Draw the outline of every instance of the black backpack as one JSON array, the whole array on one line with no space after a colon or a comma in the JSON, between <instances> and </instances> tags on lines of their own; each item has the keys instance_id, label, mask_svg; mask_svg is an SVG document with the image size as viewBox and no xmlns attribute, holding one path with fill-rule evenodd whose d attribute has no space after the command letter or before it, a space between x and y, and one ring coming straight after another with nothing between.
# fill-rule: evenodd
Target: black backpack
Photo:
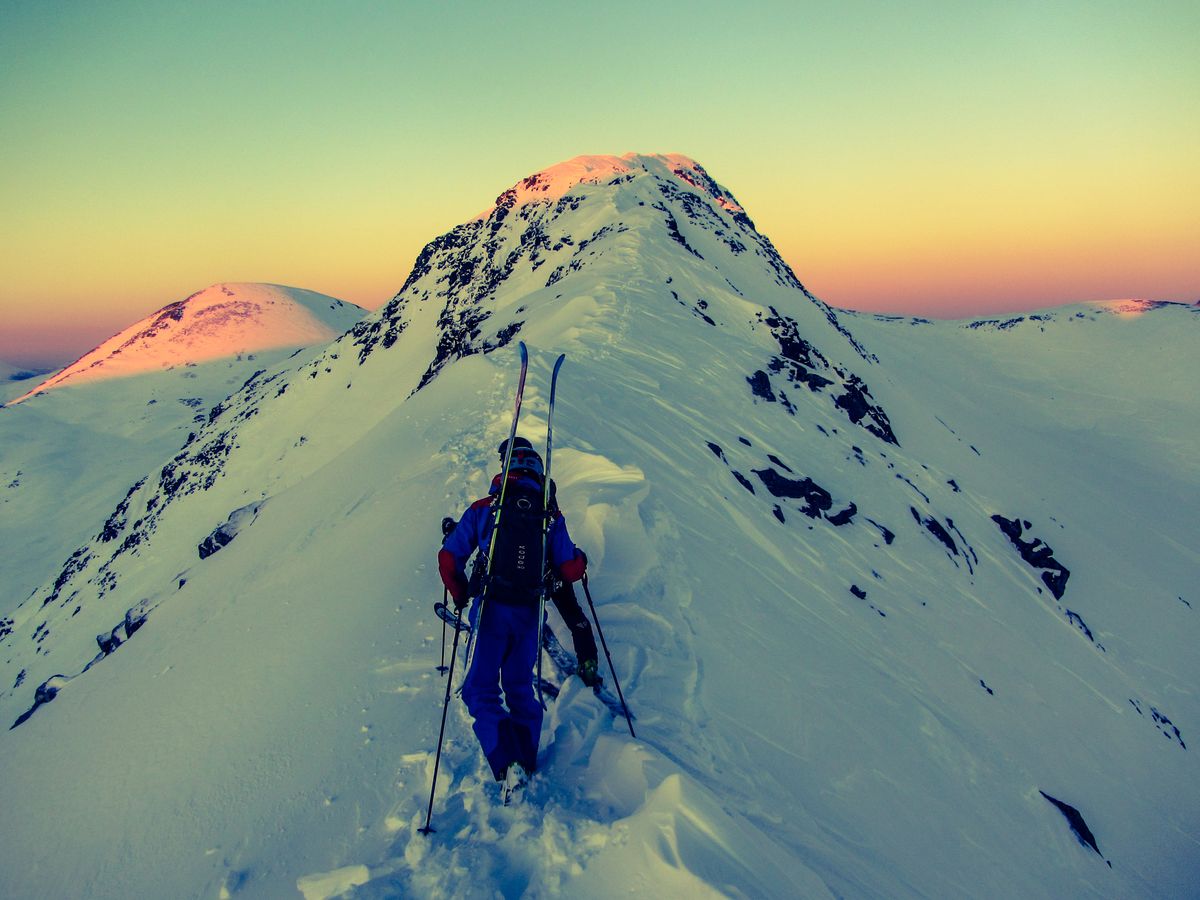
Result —
<instances>
[{"instance_id":1,"label":"black backpack","mask_svg":"<svg viewBox=\"0 0 1200 900\"><path fill-rule=\"evenodd\" d=\"M538 604L543 584L545 567L543 558L545 529L547 521L542 490L510 484L505 492L503 504L499 511L499 518L490 567L486 577L485 598L504 605L531 606Z\"/></svg>"}]
</instances>

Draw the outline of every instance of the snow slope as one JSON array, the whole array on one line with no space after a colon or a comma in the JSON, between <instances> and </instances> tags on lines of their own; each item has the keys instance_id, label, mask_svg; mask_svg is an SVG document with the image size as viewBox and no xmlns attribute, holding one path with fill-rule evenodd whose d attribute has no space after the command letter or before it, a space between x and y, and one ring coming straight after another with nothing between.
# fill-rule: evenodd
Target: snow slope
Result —
<instances>
[{"instance_id":1,"label":"snow slope","mask_svg":"<svg viewBox=\"0 0 1200 900\"><path fill-rule=\"evenodd\" d=\"M366 310L310 292L268 285L217 285L170 306L121 333L139 337L125 340L122 351L101 351L118 340L112 339L51 381L56 389L41 389L0 411L0 615L7 615L82 542L91 537L132 483L179 449L191 431L206 421L210 409L237 389L256 372L286 363L300 345L275 346L281 335L295 340L307 334L319 337L319 345L352 326ZM222 303L245 311L258 304L268 311L262 316L221 315ZM246 352L220 357L213 355L219 346L251 348ZM127 374L122 378L99 378L94 373L116 368ZM15 393L26 393L33 382L27 381ZM318 314L324 324L313 330Z\"/></svg>"},{"instance_id":2,"label":"snow slope","mask_svg":"<svg viewBox=\"0 0 1200 900\"><path fill-rule=\"evenodd\" d=\"M491 211L430 243L396 298L309 360L255 377L215 410L180 451L163 457L0 629L0 713L21 724L2 735L0 889L10 896L463 897L579 896L928 897L1186 896L1197 892L1196 654L1196 467L1177 453L1197 441L1196 401L1186 391L1197 312L1171 305L1128 319L1097 309L1057 311L1010 327L880 320L836 311L809 295L729 193L685 157L579 159L503 194ZM571 679L546 717L539 772L524 807L500 807L459 703L451 711L431 837L416 833L424 818L444 686L439 674L437 524L483 492L508 423L518 337L534 352L523 433L539 438L550 362L565 351L553 466L571 533L591 558L592 590L639 738ZM235 519L234 540L201 560L204 538Z\"/></svg>"},{"instance_id":3,"label":"snow slope","mask_svg":"<svg viewBox=\"0 0 1200 900\"><path fill-rule=\"evenodd\" d=\"M125 329L16 400L20 402L41 391L103 379L121 377L275 349L308 346L329 341L360 319L363 309L325 295L301 289L268 284L232 283L216 284L165 307Z\"/></svg>"}]
</instances>

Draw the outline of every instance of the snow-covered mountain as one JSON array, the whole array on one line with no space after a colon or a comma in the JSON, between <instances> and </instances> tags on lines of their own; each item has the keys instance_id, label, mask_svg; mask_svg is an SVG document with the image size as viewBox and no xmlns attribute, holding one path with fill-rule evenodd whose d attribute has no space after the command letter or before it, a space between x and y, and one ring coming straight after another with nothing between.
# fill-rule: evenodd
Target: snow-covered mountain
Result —
<instances>
[{"instance_id":1,"label":"snow-covered mountain","mask_svg":"<svg viewBox=\"0 0 1200 900\"><path fill-rule=\"evenodd\" d=\"M396 298L309 359L255 376L137 479L31 596L0 619L0 712L16 725L2 740L0 886L11 896L681 896L1184 896L1197 893L1196 619L1197 402L1187 388L1199 319L1195 307L1073 308L983 324L890 320L835 311L809 294L732 196L685 156L583 157L523 180L483 214L429 244ZM500 808L463 711L453 702L431 836L421 836L440 715L437 525L483 492L508 425L518 337L534 352L522 432L536 440L545 424L548 363L567 352L556 412L554 470L571 533L590 556L592 594L638 727L636 740L573 678L547 714L539 771L525 807Z\"/></svg>"},{"instance_id":2,"label":"snow-covered mountain","mask_svg":"<svg viewBox=\"0 0 1200 900\"><path fill-rule=\"evenodd\" d=\"M177 366L228 359L268 350L303 347L328 342L354 324L365 312L359 307L316 292L271 284L232 283L216 284L161 309L125 329L16 400L21 401L39 392L64 386L167 369Z\"/></svg>"},{"instance_id":3,"label":"snow-covered mountain","mask_svg":"<svg viewBox=\"0 0 1200 900\"><path fill-rule=\"evenodd\" d=\"M209 411L253 375L305 357L302 339L307 335L321 347L357 322L366 310L313 292L270 285L237 284L212 286L133 325L30 393L34 380L23 380L13 393L26 395L22 401L0 409L0 608L5 614L28 594L82 542L94 535L96 522L105 519L133 482L177 451L191 431L207 420ZM124 378L100 377L120 371ZM220 347L244 349L226 353Z\"/></svg>"}]
</instances>

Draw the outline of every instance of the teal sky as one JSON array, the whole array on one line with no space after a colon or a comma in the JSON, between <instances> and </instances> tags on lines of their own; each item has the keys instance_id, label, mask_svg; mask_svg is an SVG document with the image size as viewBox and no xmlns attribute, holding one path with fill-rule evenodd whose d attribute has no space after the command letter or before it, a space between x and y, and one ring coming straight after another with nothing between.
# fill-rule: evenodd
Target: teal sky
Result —
<instances>
[{"instance_id":1,"label":"teal sky","mask_svg":"<svg viewBox=\"0 0 1200 900\"><path fill-rule=\"evenodd\" d=\"M681 152L693 156L734 193L813 291L835 305L936 315L963 315L1124 296L1200 300L1200 3L626 3L79 3L2 1L0 15L0 359L26 362L80 352L152 310L216 281L267 281L311 288L374 308L400 287L422 244L484 208L501 190L533 171L582 153Z\"/></svg>"}]
</instances>

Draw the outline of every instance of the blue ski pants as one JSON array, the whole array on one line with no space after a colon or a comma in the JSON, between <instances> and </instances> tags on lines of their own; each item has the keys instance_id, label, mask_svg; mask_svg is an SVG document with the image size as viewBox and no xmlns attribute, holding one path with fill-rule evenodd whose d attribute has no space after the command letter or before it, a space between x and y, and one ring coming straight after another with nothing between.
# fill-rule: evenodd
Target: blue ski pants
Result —
<instances>
[{"instance_id":1,"label":"blue ski pants","mask_svg":"<svg viewBox=\"0 0 1200 900\"><path fill-rule=\"evenodd\" d=\"M473 719L473 729L496 779L503 780L509 766L516 761L529 773L535 771L543 714L533 686L534 670L540 648L538 621L540 609L504 605L493 600L486 604L476 634L472 663L464 681L462 697Z\"/></svg>"}]
</instances>

